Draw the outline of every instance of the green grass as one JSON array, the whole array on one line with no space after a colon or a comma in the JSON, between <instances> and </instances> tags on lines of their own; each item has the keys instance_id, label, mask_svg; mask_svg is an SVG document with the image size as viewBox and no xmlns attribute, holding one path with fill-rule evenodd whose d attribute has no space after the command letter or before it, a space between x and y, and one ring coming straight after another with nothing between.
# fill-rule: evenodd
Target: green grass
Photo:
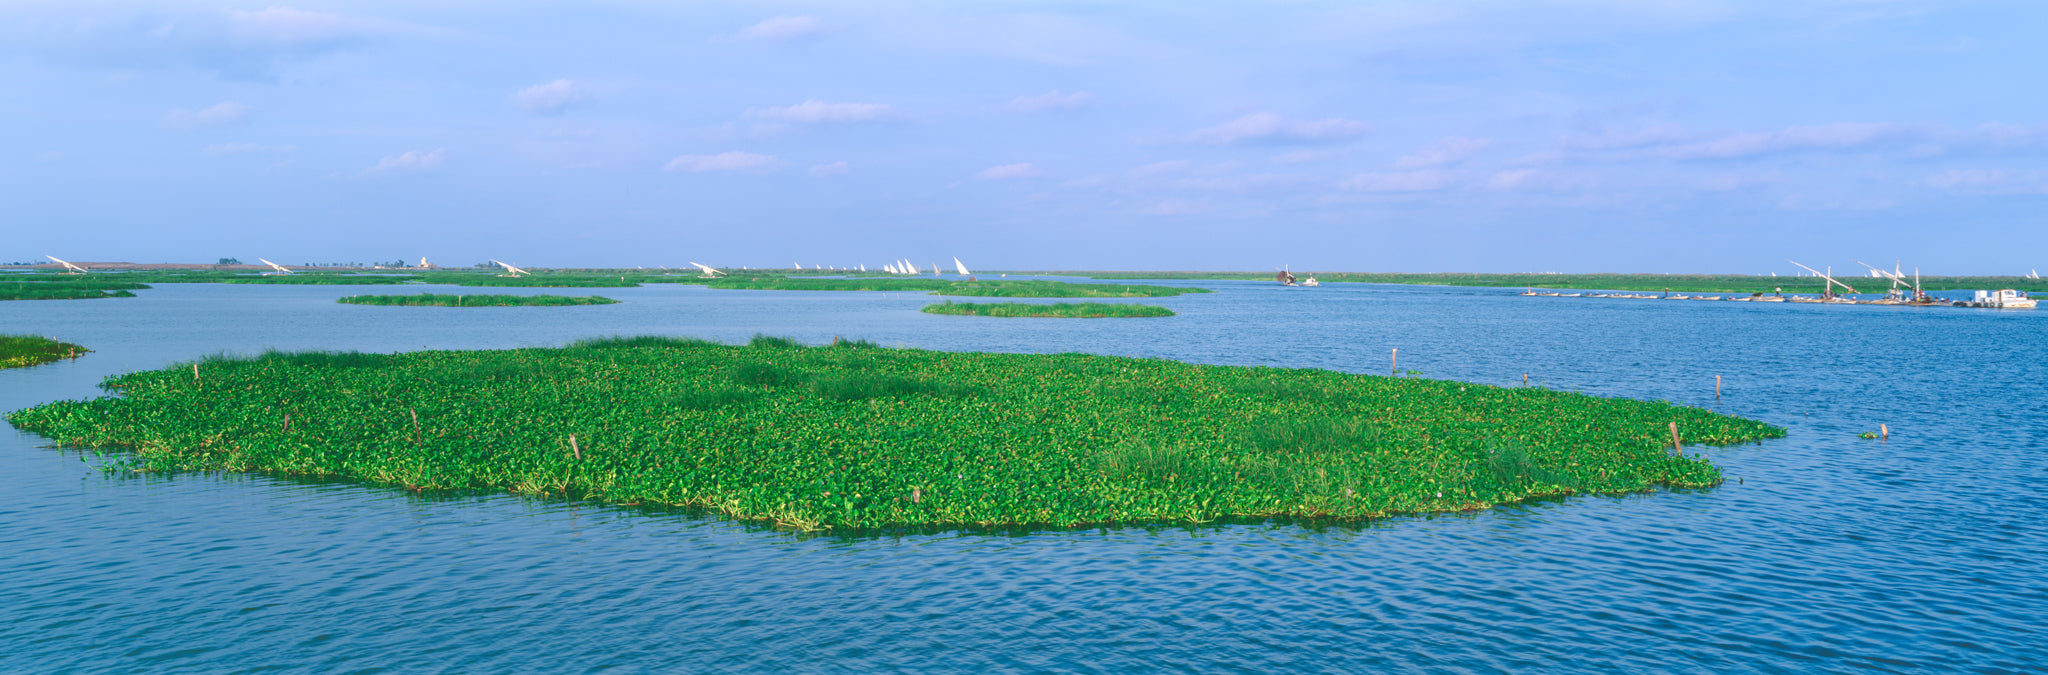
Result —
<instances>
[{"instance_id":1,"label":"green grass","mask_svg":"<svg viewBox=\"0 0 2048 675\"><path fill-rule=\"evenodd\" d=\"M1174 316L1175 312L1163 307L1146 305L1111 303L1063 303L1045 304L1023 303L954 303L949 301L944 303L928 305L920 310L925 313L968 316L1038 318L1121 318Z\"/></svg>"},{"instance_id":2,"label":"green grass","mask_svg":"<svg viewBox=\"0 0 2048 675\"><path fill-rule=\"evenodd\" d=\"M484 307L593 305L616 304L618 300L597 296L575 297L547 295L532 296L487 294L481 295L455 295L422 293L415 295L359 295L340 298L337 302L344 304L395 306Z\"/></svg>"},{"instance_id":3,"label":"green grass","mask_svg":"<svg viewBox=\"0 0 2048 675\"><path fill-rule=\"evenodd\" d=\"M723 279L709 283L709 288L740 290L869 291L926 292L949 296L1063 298L1162 297L1191 293L1206 293L1208 289L1143 285L1086 284L1038 280L951 281L939 279L854 278L850 279L776 278Z\"/></svg>"},{"instance_id":4,"label":"green grass","mask_svg":"<svg viewBox=\"0 0 2048 675\"><path fill-rule=\"evenodd\" d=\"M150 288L145 284L76 279L63 281L58 279L17 281L12 277L0 282L0 300L35 300L88 299L118 297L136 297L131 291Z\"/></svg>"},{"instance_id":5,"label":"green grass","mask_svg":"<svg viewBox=\"0 0 2048 675\"><path fill-rule=\"evenodd\" d=\"M26 367L44 364L66 358L74 358L79 354L92 351L79 345L53 340L45 337L32 335L0 335L0 369Z\"/></svg>"},{"instance_id":6,"label":"green grass","mask_svg":"<svg viewBox=\"0 0 2048 675\"><path fill-rule=\"evenodd\" d=\"M1689 443L1732 443L1783 435L1783 429L1688 407L1545 390L1295 369L1215 366L1080 354L1032 355L884 349L862 341L812 348L774 337L735 347L698 340L639 337L588 341L560 348L367 354L300 353L214 359L107 379L114 397L51 403L9 414L11 424L69 446L131 449L113 468L156 472L223 470L347 478L416 490L500 491L616 503L674 505L795 529L836 531L1077 526L1280 518L1358 520L1403 513L1469 510L1536 497L1714 486L1722 474L1702 457L1669 454L1667 423L1676 422Z\"/></svg>"},{"instance_id":7,"label":"green grass","mask_svg":"<svg viewBox=\"0 0 2048 675\"><path fill-rule=\"evenodd\" d=\"M1770 293L1780 287L1787 293L1821 293L1826 282L1819 277L1730 275L1632 274L1505 274L1439 273L1423 274L1314 272L1318 281L1521 288L1567 289L1736 293ZM2048 280L2034 280L2016 276L1978 277L1927 277L1921 279L1923 290L1938 291L2009 288L2033 292L2048 292ZM1045 272L1103 279L1195 280L1200 279L1273 281L1274 272ZM1890 286L1890 280L1873 278L1846 271L1836 278L1866 293L1884 293ZM1301 272L1296 275L1306 278L1311 273Z\"/></svg>"}]
</instances>

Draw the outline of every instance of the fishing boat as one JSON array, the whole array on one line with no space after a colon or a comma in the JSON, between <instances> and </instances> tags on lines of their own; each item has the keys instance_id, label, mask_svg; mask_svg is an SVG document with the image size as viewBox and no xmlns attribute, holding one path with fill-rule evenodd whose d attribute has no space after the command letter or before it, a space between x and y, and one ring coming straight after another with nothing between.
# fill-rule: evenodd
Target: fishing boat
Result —
<instances>
[{"instance_id":1,"label":"fishing boat","mask_svg":"<svg viewBox=\"0 0 2048 675\"><path fill-rule=\"evenodd\" d=\"M1286 267L1283 267L1283 270L1277 273L1276 278L1277 282L1284 286L1296 286L1296 279Z\"/></svg>"},{"instance_id":2,"label":"fishing boat","mask_svg":"<svg viewBox=\"0 0 2048 675\"><path fill-rule=\"evenodd\" d=\"M2032 309L2037 307L2037 300L2030 297L2024 292L2012 289L2001 289L1996 291L1975 291L1971 300L1957 301L1955 305L1961 307L2001 309Z\"/></svg>"}]
</instances>

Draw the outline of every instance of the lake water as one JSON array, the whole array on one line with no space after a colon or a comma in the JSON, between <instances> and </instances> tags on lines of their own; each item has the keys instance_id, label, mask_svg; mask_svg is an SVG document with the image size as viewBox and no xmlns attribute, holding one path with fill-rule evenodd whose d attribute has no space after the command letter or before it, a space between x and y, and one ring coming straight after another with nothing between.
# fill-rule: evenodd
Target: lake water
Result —
<instances>
[{"instance_id":1,"label":"lake water","mask_svg":"<svg viewBox=\"0 0 2048 675\"><path fill-rule=\"evenodd\" d=\"M1421 377L1539 386L1706 406L1790 428L1788 439L1705 451L1730 479L1717 490L1557 500L1452 516L1398 518L1346 529L1272 525L814 539L690 515L498 496L433 498L342 482L205 474L147 478L107 477L86 457L11 429L0 440L0 672L876 671L1523 672L2048 671L2048 312L1520 297L1510 290L1334 284L1311 290L1248 282L1197 282L1222 292L1151 300L1181 313L1169 319L1038 320L932 316L915 311L934 297L913 294L716 291L686 285L594 290L624 304L565 308L359 307L332 302L363 287L162 285L126 300L0 302L0 332L39 332L97 350L75 361L0 372L0 411L95 394L101 377L231 351L322 349L376 351L537 346L608 334L698 335L737 343L758 332L823 343L835 336L942 350L1096 353L1385 373L1391 349ZM1890 441L1856 439L1883 423ZM441 287L434 292L543 292Z\"/></svg>"}]
</instances>

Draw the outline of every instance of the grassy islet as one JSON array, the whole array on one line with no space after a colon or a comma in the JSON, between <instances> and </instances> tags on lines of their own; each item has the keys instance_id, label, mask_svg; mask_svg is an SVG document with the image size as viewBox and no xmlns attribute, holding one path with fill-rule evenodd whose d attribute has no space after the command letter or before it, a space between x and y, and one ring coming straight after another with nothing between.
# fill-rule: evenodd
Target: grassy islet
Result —
<instances>
[{"instance_id":1,"label":"grassy islet","mask_svg":"<svg viewBox=\"0 0 2048 675\"><path fill-rule=\"evenodd\" d=\"M418 490L486 490L624 503L676 505L795 529L836 531L1073 526L1281 518L1356 520L1405 513L1465 510L1536 497L1716 486L1722 475L1705 458L1670 453L1667 425L1676 421L1688 443L1732 443L1783 435L1783 429L1694 408L1546 390L1296 369L1216 366L1082 354L947 353L846 342L815 348L772 337L738 347L687 339L643 337L584 342L560 348L402 353L274 353L248 358L222 358L112 377L102 385L118 396L50 403L9 414L10 423L68 446L129 448L125 466L147 471L225 470L349 478Z\"/></svg>"},{"instance_id":2,"label":"grassy islet","mask_svg":"<svg viewBox=\"0 0 2048 675\"><path fill-rule=\"evenodd\" d=\"M925 313L948 315L1017 318L1129 318L1174 316L1175 312L1164 307L1117 303L954 303L949 301L925 306L921 311Z\"/></svg>"},{"instance_id":3,"label":"grassy islet","mask_svg":"<svg viewBox=\"0 0 2048 675\"><path fill-rule=\"evenodd\" d=\"M79 354L92 351L80 345L60 341L37 335L0 335L0 369L26 367L44 364L67 358L74 358Z\"/></svg>"},{"instance_id":4,"label":"grassy islet","mask_svg":"<svg viewBox=\"0 0 2048 675\"><path fill-rule=\"evenodd\" d=\"M599 296L586 296L580 297L545 295L501 295L497 294L459 295L422 293L414 295L359 295L340 298L336 301L343 304L390 306L486 307L537 306L567 306L615 304L620 301Z\"/></svg>"},{"instance_id":5,"label":"grassy islet","mask_svg":"<svg viewBox=\"0 0 2048 675\"><path fill-rule=\"evenodd\" d=\"M851 278L845 279L811 278L758 277L721 279L708 284L709 288L743 290L871 291L926 292L947 296L1059 298L1095 298L1166 297L1189 293L1207 293L1209 289L1144 285L1084 284L1042 280L953 281L941 279Z\"/></svg>"}]
</instances>

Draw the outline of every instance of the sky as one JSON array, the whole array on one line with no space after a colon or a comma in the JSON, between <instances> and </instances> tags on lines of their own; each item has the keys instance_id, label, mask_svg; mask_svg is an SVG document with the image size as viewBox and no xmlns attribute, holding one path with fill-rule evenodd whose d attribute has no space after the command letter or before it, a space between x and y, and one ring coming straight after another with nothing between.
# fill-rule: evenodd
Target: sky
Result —
<instances>
[{"instance_id":1,"label":"sky","mask_svg":"<svg viewBox=\"0 0 2048 675\"><path fill-rule=\"evenodd\" d=\"M1843 271L1860 261L1939 274L2019 274L2048 266L2048 39L2048 3L1953 0L1557 0L1325 2L316 2L125 2L9 0L0 17L0 262L36 260L370 262L425 258L451 266L497 259L532 267L845 266L963 261L975 269L1304 270L1375 272L1626 272L1795 274L1787 259Z\"/></svg>"}]
</instances>

